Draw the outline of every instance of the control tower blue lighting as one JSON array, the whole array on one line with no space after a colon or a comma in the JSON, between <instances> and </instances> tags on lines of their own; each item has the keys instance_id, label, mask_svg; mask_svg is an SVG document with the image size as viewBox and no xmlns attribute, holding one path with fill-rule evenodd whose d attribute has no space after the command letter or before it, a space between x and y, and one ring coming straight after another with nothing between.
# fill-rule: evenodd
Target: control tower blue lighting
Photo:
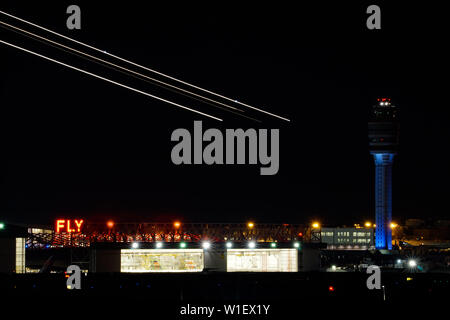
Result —
<instances>
[{"instance_id":1,"label":"control tower blue lighting","mask_svg":"<svg viewBox=\"0 0 450 320\"><path fill-rule=\"evenodd\" d=\"M372 153L375 161L375 206L376 222L375 243L376 249L385 249L392 250L392 231L390 226L392 219L392 168L394 157L394 153Z\"/></svg>"},{"instance_id":2,"label":"control tower blue lighting","mask_svg":"<svg viewBox=\"0 0 450 320\"><path fill-rule=\"evenodd\" d=\"M375 165L375 219L376 223L375 240L375 245L376 249L383 249L392 250L392 230L390 226L392 219L392 172L394 157L397 153L399 142L399 132L398 111L397 107L393 106L389 98L379 98L377 104L373 106L368 125L369 133L369 146L370 152L373 156Z\"/></svg>"}]
</instances>

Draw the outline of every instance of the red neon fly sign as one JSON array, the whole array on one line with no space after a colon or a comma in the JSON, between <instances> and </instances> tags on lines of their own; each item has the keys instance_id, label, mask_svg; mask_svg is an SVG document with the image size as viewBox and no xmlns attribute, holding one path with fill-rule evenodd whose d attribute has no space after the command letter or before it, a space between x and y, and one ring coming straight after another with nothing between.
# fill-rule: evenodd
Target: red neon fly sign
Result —
<instances>
[{"instance_id":1,"label":"red neon fly sign","mask_svg":"<svg viewBox=\"0 0 450 320\"><path fill-rule=\"evenodd\" d=\"M74 219L76 220L68 219L59 219L55 221L55 230L57 233L62 232L72 233L75 232L81 232L82 226L85 220L81 219Z\"/></svg>"}]
</instances>

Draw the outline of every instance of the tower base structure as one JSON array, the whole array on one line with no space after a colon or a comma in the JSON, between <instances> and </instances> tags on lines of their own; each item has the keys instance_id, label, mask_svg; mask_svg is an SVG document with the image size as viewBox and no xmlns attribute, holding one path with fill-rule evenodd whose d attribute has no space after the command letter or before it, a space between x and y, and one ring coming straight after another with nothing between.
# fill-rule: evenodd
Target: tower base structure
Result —
<instances>
[{"instance_id":1,"label":"tower base structure","mask_svg":"<svg viewBox=\"0 0 450 320\"><path fill-rule=\"evenodd\" d=\"M376 221L375 244L376 249L383 249L392 250L392 231L391 227L392 217L392 167L395 153L385 152L370 152L374 156L375 164L375 207Z\"/></svg>"}]
</instances>

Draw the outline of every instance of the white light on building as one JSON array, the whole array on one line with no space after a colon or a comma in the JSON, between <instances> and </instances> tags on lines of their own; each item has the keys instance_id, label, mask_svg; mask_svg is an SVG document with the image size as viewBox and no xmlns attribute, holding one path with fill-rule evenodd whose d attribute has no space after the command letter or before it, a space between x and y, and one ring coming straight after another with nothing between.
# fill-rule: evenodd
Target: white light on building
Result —
<instances>
[{"instance_id":1,"label":"white light on building","mask_svg":"<svg viewBox=\"0 0 450 320\"><path fill-rule=\"evenodd\" d=\"M411 259L411 260L408 261L408 265L410 268L414 268L418 265L417 264L416 260Z\"/></svg>"},{"instance_id":2,"label":"white light on building","mask_svg":"<svg viewBox=\"0 0 450 320\"><path fill-rule=\"evenodd\" d=\"M211 247L211 243L208 241L206 241L202 243L202 245L203 249L207 250L208 249Z\"/></svg>"}]
</instances>

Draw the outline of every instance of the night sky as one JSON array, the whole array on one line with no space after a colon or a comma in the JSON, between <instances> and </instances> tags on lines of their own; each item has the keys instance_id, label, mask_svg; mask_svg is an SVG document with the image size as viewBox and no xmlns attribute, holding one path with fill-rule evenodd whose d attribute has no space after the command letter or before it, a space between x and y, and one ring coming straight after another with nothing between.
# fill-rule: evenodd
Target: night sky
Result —
<instances>
[{"instance_id":1,"label":"night sky","mask_svg":"<svg viewBox=\"0 0 450 320\"><path fill-rule=\"evenodd\" d=\"M436 5L381 4L382 30L367 30L366 23L368 3L302 5L298 7L256 3L250 9L227 1L205 6L181 6L174 2L144 6L140 3L77 1L48 2L1 2L0 9L149 67L291 119L289 123L251 112L262 124L233 115L96 65L1 28L0 38L37 51L223 118L224 122L220 123L137 94L0 44L0 110L1 146L0 169L0 219L30 223L51 223L54 217L111 218L124 221L157 221L244 222L252 218L255 222L299 223L319 219L326 225L354 224L373 217L373 162L368 150L367 126L368 112L377 97L389 97L401 110L400 151L394 166L393 219L418 218L448 218L449 177L448 75L448 31L443 10ZM259 165L174 166L171 161L171 132L177 128L193 129L193 120L203 120L203 128L280 128L280 170L276 176L259 176ZM71 4L79 4L82 16L81 30L67 30L65 9ZM0 14L0 21L14 22Z\"/></svg>"}]
</instances>

